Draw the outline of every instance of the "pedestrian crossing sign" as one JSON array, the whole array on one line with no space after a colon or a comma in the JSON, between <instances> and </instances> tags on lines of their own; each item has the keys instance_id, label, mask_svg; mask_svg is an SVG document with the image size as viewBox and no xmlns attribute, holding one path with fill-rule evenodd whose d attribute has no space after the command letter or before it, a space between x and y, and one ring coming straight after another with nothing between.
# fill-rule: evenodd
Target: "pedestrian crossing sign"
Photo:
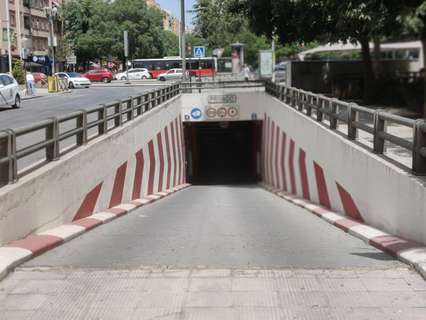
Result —
<instances>
[{"instance_id":1,"label":"pedestrian crossing sign","mask_svg":"<svg viewBox=\"0 0 426 320\"><path fill-rule=\"evenodd\" d=\"M205 56L206 48L203 46L197 46L199 47L194 47L194 54L193 54L195 58L204 58Z\"/></svg>"}]
</instances>

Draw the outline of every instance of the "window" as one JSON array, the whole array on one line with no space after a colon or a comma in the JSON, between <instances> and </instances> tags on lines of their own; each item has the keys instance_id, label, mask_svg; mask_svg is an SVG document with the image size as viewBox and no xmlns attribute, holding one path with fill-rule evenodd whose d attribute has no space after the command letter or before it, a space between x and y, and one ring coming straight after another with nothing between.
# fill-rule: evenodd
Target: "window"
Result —
<instances>
[{"instance_id":1,"label":"window","mask_svg":"<svg viewBox=\"0 0 426 320\"><path fill-rule=\"evenodd\" d=\"M1 77L0 75L0 79L2 83L6 86L12 84L14 83L12 82L14 82L12 78L6 75L2 75Z\"/></svg>"},{"instance_id":2,"label":"window","mask_svg":"<svg viewBox=\"0 0 426 320\"><path fill-rule=\"evenodd\" d=\"M10 23L11 26L16 26L16 22L15 11L11 11L13 10L9 11L9 15Z\"/></svg>"},{"instance_id":3,"label":"window","mask_svg":"<svg viewBox=\"0 0 426 320\"><path fill-rule=\"evenodd\" d=\"M31 28L30 23L30 17L29 15L25 15L24 18L24 27L25 29L29 29Z\"/></svg>"},{"instance_id":4,"label":"window","mask_svg":"<svg viewBox=\"0 0 426 320\"><path fill-rule=\"evenodd\" d=\"M418 49L410 49L408 52L408 59L411 60L419 60L420 54L420 50Z\"/></svg>"}]
</instances>

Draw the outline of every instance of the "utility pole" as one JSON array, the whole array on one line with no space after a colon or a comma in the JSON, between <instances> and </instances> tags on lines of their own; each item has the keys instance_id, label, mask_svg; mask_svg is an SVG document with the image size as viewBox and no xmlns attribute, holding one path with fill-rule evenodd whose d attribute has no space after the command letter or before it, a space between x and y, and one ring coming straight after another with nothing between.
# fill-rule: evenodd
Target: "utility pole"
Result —
<instances>
[{"instance_id":1,"label":"utility pole","mask_svg":"<svg viewBox=\"0 0 426 320\"><path fill-rule=\"evenodd\" d=\"M8 46L8 53L9 71L11 75L12 73L12 61L11 42L10 23L9 0L6 0L6 6L7 28Z\"/></svg>"},{"instance_id":2,"label":"utility pole","mask_svg":"<svg viewBox=\"0 0 426 320\"><path fill-rule=\"evenodd\" d=\"M52 59L52 75L56 74L55 73L55 49L56 43L54 33L54 18L55 20L58 14L58 10L56 6L53 7L45 7L44 9L49 22L49 39L51 51Z\"/></svg>"},{"instance_id":3,"label":"utility pole","mask_svg":"<svg viewBox=\"0 0 426 320\"><path fill-rule=\"evenodd\" d=\"M185 33L185 4L184 0L181 0L181 26L180 30L181 44L181 49L182 67L183 77L183 81L186 81L186 52Z\"/></svg>"}]
</instances>

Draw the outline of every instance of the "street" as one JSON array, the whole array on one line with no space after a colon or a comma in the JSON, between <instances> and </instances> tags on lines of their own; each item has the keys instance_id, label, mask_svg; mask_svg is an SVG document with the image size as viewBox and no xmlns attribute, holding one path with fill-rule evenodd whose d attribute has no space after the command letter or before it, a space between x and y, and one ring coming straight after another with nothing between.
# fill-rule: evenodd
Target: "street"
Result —
<instances>
[{"instance_id":1,"label":"street","mask_svg":"<svg viewBox=\"0 0 426 320\"><path fill-rule=\"evenodd\" d=\"M128 98L130 96L134 96L142 94L147 91L157 88L162 85L151 81L148 85L140 84L132 87L112 84L106 85L95 85L88 89L75 89L70 93L52 94L51 96L41 97L23 101L21 109L0 108L0 130L8 128L14 129L25 126L37 123L39 121L52 117L63 115L77 110L94 108L101 104L113 102L116 100Z\"/></svg>"}]
</instances>

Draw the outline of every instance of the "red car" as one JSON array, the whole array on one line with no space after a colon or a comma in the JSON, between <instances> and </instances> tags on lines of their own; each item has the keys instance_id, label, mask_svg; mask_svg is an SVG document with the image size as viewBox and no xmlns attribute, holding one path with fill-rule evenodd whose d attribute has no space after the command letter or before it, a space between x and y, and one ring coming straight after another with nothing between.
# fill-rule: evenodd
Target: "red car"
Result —
<instances>
[{"instance_id":1,"label":"red car","mask_svg":"<svg viewBox=\"0 0 426 320\"><path fill-rule=\"evenodd\" d=\"M39 83L42 85L46 84L48 79L46 75L44 73L34 72L32 74L34 78L34 81L36 84Z\"/></svg>"},{"instance_id":2,"label":"red car","mask_svg":"<svg viewBox=\"0 0 426 320\"><path fill-rule=\"evenodd\" d=\"M81 75L84 77L90 80L91 81L101 81L105 83L108 83L112 81L113 77L113 76L112 72L106 69L100 69L96 70L91 70Z\"/></svg>"}]
</instances>

